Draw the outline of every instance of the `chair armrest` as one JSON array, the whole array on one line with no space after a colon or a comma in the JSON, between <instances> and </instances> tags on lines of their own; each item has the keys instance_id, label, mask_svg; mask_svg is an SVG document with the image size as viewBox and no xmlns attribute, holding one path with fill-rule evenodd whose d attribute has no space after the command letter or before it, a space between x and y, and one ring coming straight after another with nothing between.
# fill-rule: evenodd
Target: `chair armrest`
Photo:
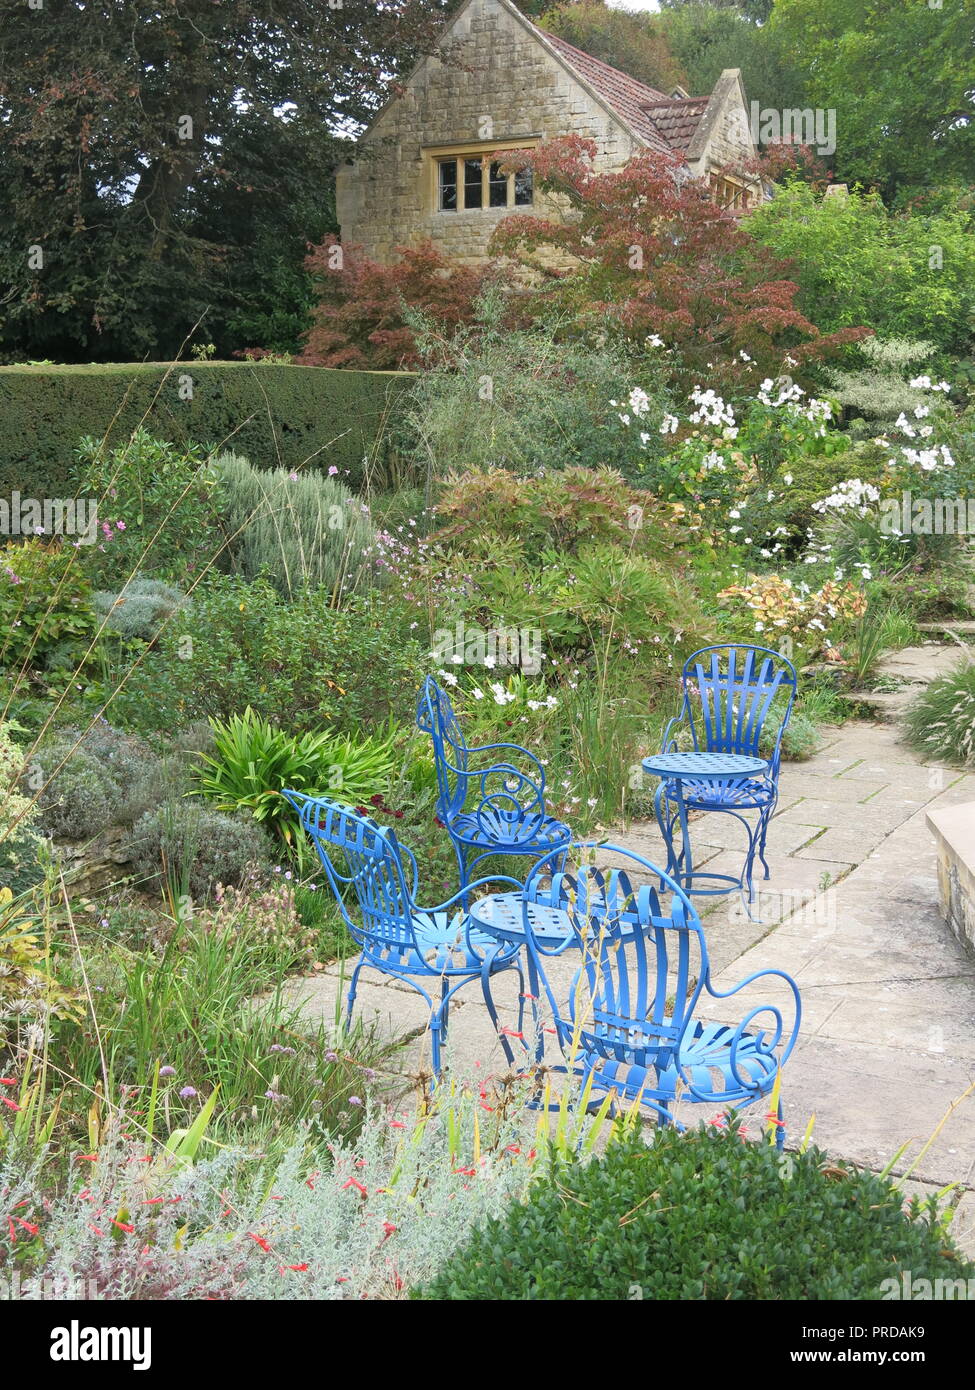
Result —
<instances>
[{"instance_id":1,"label":"chair armrest","mask_svg":"<svg viewBox=\"0 0 975 1390\"><path fill-rule=\"evenodd\" d=\"M487 745L477 746L468 748L467 753L469 758L482 753L494 753L502 751L517 753L534 766L541 791L544 792L545 780L545 775L543 767L537 756L521 746L510 743L496 743ZM516 772L519 770L510 763L501 763L496 765ZM479 776L484 773L471 772L469 775Z\"/></svg>"},{"instance_id":2,"label":"chair armrest","mask_svg":"<svg viewBox=\"0 0 975 1390\"><path fill-rule=\"evenodd\" d=\"M501 884L513 887L521 892L524 886L521 881L506 875L492 875L472 882L460 889L445 901L429 907L422 907L417 903L417 910L432 913L446 910L455 905L463 899L468 899L472 891L490 884Z\"/></svg>"},{"instance_id":3,"label":"chair armrest","mask_svg":"<svg viewBox=\"0 0 975 1390\"><path fill-rule=\"evenodd\" d=\"M673 731L682 725L687 725L689 728L685 710L678 715L670 719L663 732L660 753L680 752L676 739L673 736Z\"/></svg>"},{"instance_id":4,"label":"chair armrest","mask_svg":"<svg viewBox=\"0 0 975 1390\"><path fill-rule=\"evenodd\" d=\"M728 998L736 994L759 979L773 977L784 980L792 993L795 1009L794 1024L787 1044L780 1060L780 1064L784 1064L794 1047L800 1027L802 1014L801 997L796 983L786 972L776 969L766 969L754 973L740 981L727 991L717 991L712 987L709 974L705 981L705 988L712 998ZM738 1027L735 1034L736 1040L754 1016L766 1011L775 1013L778 1017L781 1038L781 1016L775 1006L768 1005L755 1007Z\"/></svg>"}]
</instances>

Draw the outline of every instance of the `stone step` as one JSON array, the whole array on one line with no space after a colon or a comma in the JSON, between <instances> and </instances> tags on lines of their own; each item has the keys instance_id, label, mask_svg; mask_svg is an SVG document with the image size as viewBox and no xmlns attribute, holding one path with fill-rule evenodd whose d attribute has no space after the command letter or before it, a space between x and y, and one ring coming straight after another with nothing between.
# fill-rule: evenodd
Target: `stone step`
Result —
<instances>
[{"instance_id":1,"label":"stone step","mask_svg":"<svg viewBox=\"0 0 975 1390\"><path fill-rule=\"evenodd\" d=\"M945 620L941 621L933 621L919 622L915 624L918 630L924 632L947 632L959 635L975 635L975 620Z\"/></svg>"},{"instance_id":2,"label":"stone step","mask_svg":"<svg viewBox=\"0 0 975 1390\"><path fill-rule=\"evenodd\" d=\"M912 684L895 691L857 691L841 693L840 698L854 705L866 706L887 721L892 722L906 710L916 696L925 688L923 684Z\"/></svg>"}]
</instances>

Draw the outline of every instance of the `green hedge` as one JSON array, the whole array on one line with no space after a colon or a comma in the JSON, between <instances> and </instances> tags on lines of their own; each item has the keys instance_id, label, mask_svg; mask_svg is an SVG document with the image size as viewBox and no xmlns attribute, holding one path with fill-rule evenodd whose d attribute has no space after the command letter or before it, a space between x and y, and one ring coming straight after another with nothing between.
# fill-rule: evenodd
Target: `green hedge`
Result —
<instances>
[{"instance_id":1,"label":"green hedge","mask_svg":"<svg viewBox=\"0 0 975 1390\"><path fill-rule=\"evenodd\" d=\"M655 1130L650 1148L642 1131L611 1143L605 1153L589 1163L577 1156L559 1164L532 1187L525 1204L512 1204L502 1217L488 1220L416 1296L439 1301L746 1300L850 1301L902 1296L905 1280L928 1281L928 1299L940 1279L943 1298L971 1300L975 1284L975 1265L956 1250L929 1204L904 1205L904 1195L889 1181L810 1147L801 1153L779 1153L767 1143L742 1139L737 1118L723 1131Z\"/></svg>"},{"instance_id":2,"label":"green hedge","mask_svg":"<svg viewBox=\"0 0 975 1390\"><path fill-rule=\"evenodd\" d=\"M336 466L344 482L356 488L362 481L364 455L371 455L378 437L381 460L397 399L412 378L404 373L333 370L303 366L195 362L182 364L43 365L0 367L0 497L16 489L26 496L70 496L79 479L74 451L82 435L94 435L118 444L144 419L152 434L175 443L223 444L262 467L298 467L315 453L318 467Z\"/></svg>"}]
</instances>

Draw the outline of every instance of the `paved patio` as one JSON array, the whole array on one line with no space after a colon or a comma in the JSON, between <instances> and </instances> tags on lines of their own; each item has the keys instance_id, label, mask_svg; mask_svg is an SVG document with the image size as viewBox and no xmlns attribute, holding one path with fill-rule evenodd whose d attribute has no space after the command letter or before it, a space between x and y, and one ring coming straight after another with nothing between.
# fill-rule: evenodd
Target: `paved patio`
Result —
<instances>
[{"instance_id":1,"label":"paved patio","mask_svg":"<svg viewBox=\"0 0 975 1390\"><path fill-rule=\"evenodd\" d=\"M703 912L716 989L725 989L756 970L775 966L795 976L802 994L804 1015L799 1043L784 1073L783 1099L790 1140L796 1143L814 1115L813 1138L822 1148L878 1170L906 1146L894 1169L901 1174L917 1159L908 1189L932 1193L950 1182L961 1185L947 1199L958 1202L953 1234L975 1254L975 1093L961 1099L975 1081L975 965L939 916L933 843L924 814L935 807L975 800L975 775L919 763L891 725L855 722L827 732L819 752L808 763L783 765L779 806L768 836L769 881L759 881L758 921L749 920L737 897L697 900ZM419 1063L426 1052L423 1002L407 988L364 973L356 1009L395 1034L414 1032L409 1059ZM451 1011L450 1057L456 1070L501 1071L505 1060L474 985ZM738 873L744 832L731 817L707 815L692 822L697 865ZM340 966L297 986L310 1011L331 1019L342 983ZM657 863L663 852L655 825L635 824L619 840ZM516 985L502 976L497 997L505 1022L514 1027ZM739 1003L710 1004L706 1016L737 1021L743 1014ZM756 1002L777 999L775 984L757 990ZM571 977L571 964L562 960L558 969ZM936 1134L953 1101L958 1105Z\"/></svg>"}]
</instances>

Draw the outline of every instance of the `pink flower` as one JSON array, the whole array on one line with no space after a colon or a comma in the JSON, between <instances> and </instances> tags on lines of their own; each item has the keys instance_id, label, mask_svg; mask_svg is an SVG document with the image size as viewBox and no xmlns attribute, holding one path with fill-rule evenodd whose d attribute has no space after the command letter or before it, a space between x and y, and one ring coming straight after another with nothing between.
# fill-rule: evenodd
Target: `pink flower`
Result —
<instances>
[{"instance_id":1,"label":"pink flower","mask_svg":"<svg viewBox=\"0 0 975 1390\"><path fill-rule=\"evenodd\" d=\"M328 476L333 476L337 475L339 471L336 465L331 465L328 470Z\"/></svg>"}]
</instances>

